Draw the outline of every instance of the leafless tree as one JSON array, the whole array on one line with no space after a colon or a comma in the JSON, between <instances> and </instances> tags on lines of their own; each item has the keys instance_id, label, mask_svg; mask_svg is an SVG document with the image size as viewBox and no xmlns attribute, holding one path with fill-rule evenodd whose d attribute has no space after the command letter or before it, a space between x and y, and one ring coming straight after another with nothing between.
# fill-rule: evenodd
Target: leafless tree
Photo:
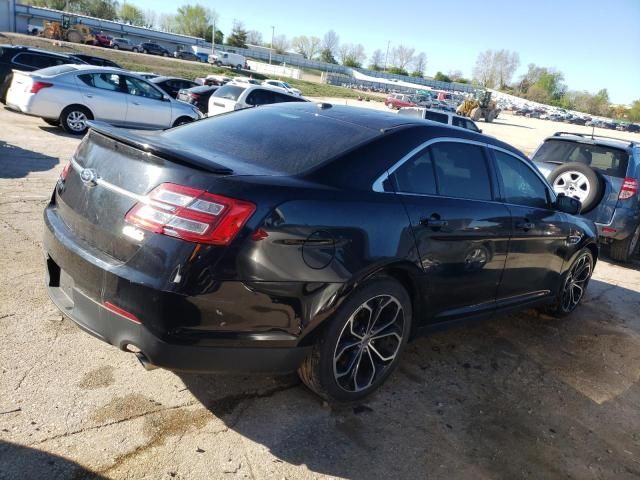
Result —
<instances>
[{"instance_id":1,"label":"leafless tree","mask_svg":"<svg viewBox=\"0 0 640 480\"><path fill-rule=\"evenodd\" d=\"M290 43L285 35L278 35L273 38L273 48L276 53L283 54L290 48Z\"/></svg>"},{"instance_id":2,"label":"leafless tree","mask_svg":"<svg viewBox=\"0 0 640 480\"><path fill-rule=\"evenodd\" d=\"M383 53L379 48L372 53L370 61L370 64L373 69L382 69L384 62L384 55Z\"/></svg>"},{"instance_id":3,"label":"leafless tree","mask_svg":"<svg viewBox=\"0 0 640 480\"><path fill-rule=\"evenodd\" d=\"M360 67L366 59L366 55L364 47L362 44L341 44L338 49L338 58L343 65L354 67Z\"/></svg>"},{"instance_id":4,"label":"leafless tree","mask_svg":"<svg viewBox=\"0 0 640 480\"><path fill-rule=\"evenodd\" d=\"M334 30L330 30L323 35L322 43L322 47L321 45L322 50L328 50L334 55L336 55L339 44L339 37Z\"/></svg>"},{"instance_id":5,"label":"leafless tree","mask_svg":"<svg viewBox=\"0 0 640 480\"><path fill-rule=\"evenodd\" d=\"M313 36L309 37L302 35L303 36L294 37L291 42L292 46L295 50L306 58L311 59L320 51L321 40L317 37Z\"/></svg>"},{"instance_id":6,"label":"leafless tree","mask_svg":"<svg viewBox=\"0 0 640 480\"><path fill-rule=\"evenodd\" d=\"M520 63L519 57L518 53L503 49L498 51L488 50L480 53L477 58L475 66L473 70L473 78L482 85L489 88L502 88L510 83Z\"/></svg>"},{"instance_id":7,"label":"leafless tree","mask_svg":"<svg viewBox=\"0 0 640 480\"><path fill-rule=\"evenodd\" d=\"M256 30L250 30L248 31L247 32L247 41L246 39L247 44L256 45L261 45L263 44L263 40L262 33Z\"/></svg>"},{"instance_id":8,"label":"leafless tree","mask_svg":"<svg viewBox=\"0 0 640 480\"><path fill-rule=\"evenodd\" d=\"M414 58L415 49L401 44L393 48L392 53L392 65L405 70L412 62Z\"/></svg>"},{"instance_id":9,"label":"leafless tree","mask_svg":"<svg viewBox=\"0 0 640 480\"><path fill-rule=\"evenodd\" d=\"M451 80L455 82L465 78L461 70L450 70L447 74L447 75Z\"/></svg>"},{"instance_id":10,"label":"leafless tree","mask_svg":"<svg viewBox=\"0 0 640 480\"><path fill-rule=\"evenodd\" d=\"M156 26L158 17L156 10L148 9L144 12L144 16L145 26L148 28L153 28Z\"/></svg>"},{"instance_id":11,"label":"leafless tree","mask_svg":"<svg viewBox=\"0 0 640 480\"><path fill-rule=\"evenodd\" d=\"M415 56L413 61L414 69L415 72L419 72L423 75L425 71L427 66L427 57L425 53L421 52Z\"/></svg>"},{"instance_id":12,"label":"leafless tree","mask_svg":"<svg viewBox=\"0 0 640 480\"><path fill-rule=\"evenodd\" d=\"M480 52L477 58L473 71L473 79L483 86L491 88L495 86L496 80L496 74L493 62L493 57L494 55L492 50L485 50L487 51Z\"/></svg>"},{"instance_id":13,"label":"leafless tree","mask_svg":"<svg viewBox=\"0 0 640 480\"><path fill-rule=\"evenodd\" d=\"M161 13L158 17L158 25L161 30L167 32L175 32L177 27L176 16L172 14Z\"/></svg>"}]
</instances>

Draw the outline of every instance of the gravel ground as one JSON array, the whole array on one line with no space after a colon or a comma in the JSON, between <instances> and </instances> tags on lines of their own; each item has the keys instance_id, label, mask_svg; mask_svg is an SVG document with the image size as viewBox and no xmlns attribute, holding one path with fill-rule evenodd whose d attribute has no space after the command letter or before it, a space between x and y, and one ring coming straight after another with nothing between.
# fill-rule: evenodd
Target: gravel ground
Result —
<instances>
[{"instance_id":1,"label":"gravel ground","mask_svg":"<svg viewBox=\"0 0 640 480\"><path fill-rule=\"evenodd\" d=\"M419 339L410 345L398 370L377 395L360 405L336 409L323 404L293 377L279 378L179 375L164 370L144 371L132 357L84 333L63 319L46 296L41 248L41 214L62 167L79 141L33 118L0 109L0 331L4 332L0 352L0 479L141 478L157 479L254 478L475 478L532 478L619 479L640 477L640 262L621 267L604 259L598 263L583 306L569 319L554 320L530 310ZM493 125L480 124L487 133L509 141L529 153L549 132L568 126L504 115Z\"/></svg>"}]
</instances>

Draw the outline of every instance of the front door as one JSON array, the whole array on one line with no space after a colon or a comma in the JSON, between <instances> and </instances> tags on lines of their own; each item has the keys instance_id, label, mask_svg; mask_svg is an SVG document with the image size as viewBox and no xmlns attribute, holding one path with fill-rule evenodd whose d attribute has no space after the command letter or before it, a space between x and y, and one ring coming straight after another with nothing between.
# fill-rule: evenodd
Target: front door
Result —
<instances>
[{"instance_id":1,"label":"front door","mask_svg":"<svg viewBox=\"0 0 640 480\"><path fill-rule=\"evenodd\" d=\"M506 259L511 223L510 213L504 204L493 200L493 191L497 188L492 181L484 145L476 142L438 141L419 152L391 173L391 181L407 210L416 242L416 249L423 268L428 314L436 323L471 314L486 313L493 310L498 287Z\"/></svg>"},{"instance_id":2,"label":"front door","mask_svg":"<svg viewBox=\"0 0 640 480\"><path fill-rule=\"evenodd\" d=\"M134 77L124 76L124 82L127 93L128 107L126 120L129 125L140 128L166 128L171 127L172 113L171 101L163 99L164 94L160 90L143 80Z\"/></svg>"},{"instance_id":3,"label":"front door","mask_svg":"<svg viewBox=\"0 0 640 480\"><path fill-rule=\"evenodd\" d=\"M492 148L502 196L506 206L510 210L513 221L511 242L502 282L498 294L498 303L504 306L554 294L556 293L570 232L565 214L553 209L551 203L551 193L547 185L529 164L513 155Z\"/></svg>"}]
</instances>

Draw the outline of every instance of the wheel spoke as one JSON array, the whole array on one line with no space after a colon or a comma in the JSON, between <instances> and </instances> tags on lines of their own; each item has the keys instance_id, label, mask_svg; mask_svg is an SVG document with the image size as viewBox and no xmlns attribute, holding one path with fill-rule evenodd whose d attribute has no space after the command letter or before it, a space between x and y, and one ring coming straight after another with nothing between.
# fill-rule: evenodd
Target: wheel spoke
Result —
<instances>
[{"instance_id":1,"label":"wheel spoke","mask_svg":"<svg viewBox=\"0 0 640 480\"><path fill-rule=\"evenodd\" d=\"M358 350L353 356L346 369L341 373L337 371L336 365L336 361L334 359L334 370L337 378L341 378L347 375L350 375L350 377L353 377L354 368L359 362L362 355L362 350Z\"/></svg>"}]
</instances>

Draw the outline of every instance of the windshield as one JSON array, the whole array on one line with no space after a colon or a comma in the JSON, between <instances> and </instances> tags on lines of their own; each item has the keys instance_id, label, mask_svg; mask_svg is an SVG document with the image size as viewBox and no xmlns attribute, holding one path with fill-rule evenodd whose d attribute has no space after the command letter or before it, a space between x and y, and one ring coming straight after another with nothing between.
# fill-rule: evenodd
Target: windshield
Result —
<instances>
[{"instance_id":1,"label":"windshield","mask_svg":"<svg viewBox=\"0 0 640 480\"><path fill-rule=\"evenodd\" d=\"M589 166L593 169L605 175L622 178L626 176L629 155L623 150L612 147L572 141L560 140L547 140L535 154L532 160L539 162L559 164L571 162L577 162L585 164Z\"/></svg>"}]
</instances>

